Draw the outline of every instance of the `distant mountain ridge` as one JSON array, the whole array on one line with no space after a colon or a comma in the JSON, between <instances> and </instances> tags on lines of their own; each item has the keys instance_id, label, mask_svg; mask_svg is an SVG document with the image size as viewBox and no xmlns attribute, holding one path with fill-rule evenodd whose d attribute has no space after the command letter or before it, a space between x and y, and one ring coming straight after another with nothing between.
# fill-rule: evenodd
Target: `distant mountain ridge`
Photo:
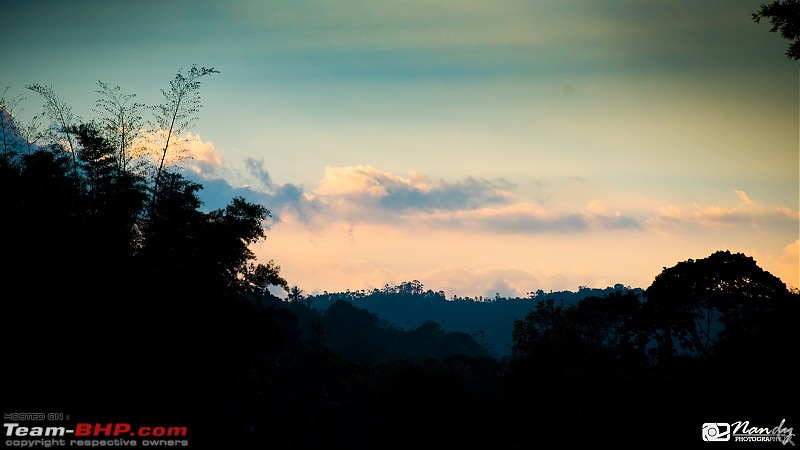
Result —
<instances>
[{"instance_id":1,"label":"distant mountain ridge","mask_svg":"<svg viewBox=\"0 0 800 450\"><path fill-rule=\"evenodd\" d=\"M546 292L539 290L526 297L505 298L498 295L493 298L454 297L447 299L442 291L426 290L417 280L392 287L387 285L382 289L351 291L310 295L294 300L307 302L311 307L324 311L336 301L343 300L377 315L397 327L408 330L414 329L427 321L438 322L445 331L468 333L492 351L497 358L502 358L511 354L513 324L515 320L522 319L539 301L550 299L566 305L573 305L588 297L601 297L617 291L633 291L641 295L644 290L619 284L601 289L580 286L577 291L556 291Z\"/></svg>"}]
</instances>

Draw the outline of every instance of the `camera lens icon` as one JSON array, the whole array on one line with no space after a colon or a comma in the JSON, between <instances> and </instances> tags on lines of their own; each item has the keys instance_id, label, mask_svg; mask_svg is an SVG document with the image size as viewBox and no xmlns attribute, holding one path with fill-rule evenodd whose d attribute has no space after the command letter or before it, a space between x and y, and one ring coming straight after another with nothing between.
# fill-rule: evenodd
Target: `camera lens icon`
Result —
<instances>
[{"instance_id":1,"label":"camera lens icon","mask_svg":"<svg viewBox=\"0 0 800 450\"><path fill-rule=\"evenodd\" d=\"M704 423L702 429L702 436L704 441L730 441L730 425L727 423Z\"/></svg>"}]
</instances>

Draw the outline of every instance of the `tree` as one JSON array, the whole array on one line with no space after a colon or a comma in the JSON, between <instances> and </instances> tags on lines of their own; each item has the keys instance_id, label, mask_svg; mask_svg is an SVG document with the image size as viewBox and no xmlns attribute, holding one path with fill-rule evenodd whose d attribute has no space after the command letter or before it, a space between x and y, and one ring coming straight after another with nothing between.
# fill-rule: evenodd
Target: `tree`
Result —
<instances>
[{"instance_id":1,"label":"tree","mask_svg":"<svg viewBox=\"0 0 800 450\"><path fill-rule=\"evenodd\" d=\"M759 10L752 14L752 18L755 23L760 23L761 19L769 19L771 23L770 32L779 32L783 38L791 41L788 48L785 53L788 58L795 60L800 60L800 0L774 0L769 4L761 4Z\"/></svg>"},{"instance_id":2,"label":"tree","mask_svg":"<svg viewBox=\"0 0 800 450\"><path fill-rule=\"evenodd\" d=\"M272 260L270 260L265 264L261 263L255 264L248 262L245 269L241 274L241 284L245 293L251 295L257 300L269 294L269 287L274 286L279 287L286 291L288 290L288 282L280 274L281 267Z\"/></svg>"},{"instance_id":3,"label":"tree","mask_svg":"<svg viewBox=\"0 0 800 450\"><path fill-rule=\"evenodd\" d=\"M10 87L6 87L0 97L0 137L2 140L2 155L6 160L14 153L13 150L15 147L14 142L19 139L21 133L18 126L15 121L14 116L14 110L24 98L20 95L11 97L7 97L7 93Z\"/></svg>"},{"instance_id":4,"label":"tree","mask_svg":"<svg viewBox=\"0 0 800 450\"><path fill-rule=\"evenodd\" d=\"M204 252L209 255L212 272L224 277L220 284L227 289L233 288L241 293L250 294L260 297L265 294L268 287L272 285L280 287L286 291L290 290L287 281L279 276L280 267L271 261L266 265L252 263L256 256L248 246L267 237L263 227L263 221L270 216L270 211L262 205L251 203L240 197L234 197L226 207L207 214L203 223L210 233L206 235L209 241L201 243Z\"/></svg>"},{"instance_id":5,"label":"tree","mask_svg":"<svg viewBox=\"0 0 800 450\"><path fill-rule=\"evenodd\" d=\"M539 300L534 308L522 319L515 320L512 335L513 342L512 355L517 362L533 363L553 369L561 369L565 372L591 372L600 369L612 369L621 365L641 365L645 363L646 338L639 329L642 304L639 294L633 290L612 292L602 296L589 296L572 305L556 304L553 298Z\"/></svg>"},{"instance_id":6,"label":"tree","mask_svg":"<svg viewBox=\"0 0 800 450\"><path fill-rule=\"evenodd\" d=\"M728 251L719 251L704 259L684 261L662 271L644 293L646 300L643 310L650 327L648 331L656 341L659 360L667 360L680 351L691 356L704 357L713 355L721 344L728 339L756 338L765 332L765 324L770 323L767 319L774 315L776 303L784 300L789 292L785 284L778 278L760 268L752 258L740 253L733 254Z\"/></svg>"},{"instance_id":7,"label":"tree","mask_svg":"<svg viewBox=\"0 0 800 450\"><path fill-rule=\"evenodd\" d=\"M74 131L80 148L78 154L85 182L85 202L83 214L85 223L84 232L106 256L129 257L134 253L136 241L138 237L137 224L146 200L146 190L143 178L126 170L120 170L117 163L115 147L101 132L97 123L80 124ZM113 265L113 258L107 262Z\"/></svg>"},{"instance_id":8,"label":"tree","mask_svg":"<svg viewBox=\"0 0 800 450\"><path fill-rule=\"evenodd\" d=\"M530 363L540 364L543 370L550 370L553 375L562 376L568 370L573 367L576 360L583 354L580 332L576 325L570 318L572 308L561 304L556 304L553 298L537 301L535 308L526 314L523 319L516 319L513 324L512 339L513 343L512 355L515 360Z\"/></svg>"},{"instance_id":9,"label":"tree","mask_svg":"<svg viewBox=\"0 0 800 450\"><path fill-rule=\"evenodd\" d=\"M263 358L264 366L277 367L272 358L301 343L291 314L254 304L272 285L289 289L276 263L257 264L250 245L266 236L263 224L270 210L236 197L224 208L206 213L196 192L203 188L175 171L162 171L158 186L158 207L150 209L148 180L128 166L128 141L125 130L134 130L135 109L116 88L104 91L109 116L102 122L76 120L67 105L48 87L29 85L46 99L45 110L60 141L42 147L30 152L5 159L0 153L0 233L6 238L0 256L4 264L3 315L10 335L32 334L40 339L20 342L4 356L15 369L6 374L16 389L3 391L8 404L24 404L24 393L34 389L51 400L80 408L83 401L98 406L114 384L123 379L135 380L128 398L157 409L169 406L158 401L169 397L172 406L239 404L238 393L255 360ZM19 137L4 99L2 108L6 137ZM76 366L68 361L75 348L91 348L85 364ZM41 358L40 341L48 341L48 359ZM118 350L144 358L134 364ZM53 375L52 367L72 367ZM11 156L11 145L0 150ZM196 391L191 386L205 386Z\"/></svg>"},{"instance_id":10,"label":"tree","mask_svg":"<svg viewBox=\"0 0 800 450\"><path fill-rule=\"evenodd\" d=\"M121 94L119 85L112 88L106 83L98 81L101 90L95 91L103 96L95 102L97 107L101 109L103 127L107 137L112 143L116 151L117 166L119 171L125 171L133 157L130 152L130 148L136 136L143 126L141 112L146 105L131 101L135 98L135 94Z\"/></svg>"},{"instance_id":11,"label":"tree","mask_svg":"<svg viewBox=\"0 0 800 450\"><path fill-rule=\"evenodd\" d=\"M28 155L30 155L33 151L40 139L44 138L44 133L41 128L40 120L42 116L41 114L35 114L28 123L17 123L17 125L20 137L24 140Z\"/></svg>"},{"instance_id":12,"label":"tree","mask_svg":"<svg viewBox=\"0 0 800 450\"><path fill-rule=\"evenodd\" d=\"M29 84L26 87L42 96L46 102L43 107L45 116L49 118L53 123L51 127L51 131L55 139L58 140L57 136L62 133L65 141L60 144L71 154L74 175L78 177L78 162L72 132L75 128L77 123L77 118L73 115L71 107L57 95L51 86L45 86L37 84Z\"/></svg>"},{"instance_id":13,"label":"tree","mask_svg":"<svg viewBox=\"0 0 800 450\"><path fill-rule=\"evenodd\" d=\"M642 304L639 294L631 290L624 291L618 290L600 297L592 296L580 300L570 315L573 322L579 328L582 338L595 362L610 363L622 362L627 363L644 363L644 351L646 342L636 328L636 323L639 318Z\"/></svg>"},{"instance_id":14,"label":"tree","mask_svg":"<svg viewBox=\"0 0 800 450\"><path fill-rule=\"evenodd\" d=\"M302 294L303 290L298 288L298 286L294 285L296 286L292 286L291 290L289 292L289 300L292 301L298 301L306 297Z\"/></svg>"},{"instance_id":15,"label":"tree","mask_svg":"<svg viewBox=\"0 0 800 450\"><path fill-rule=\"evenodd\" d=\"M378 316L364 309L356 307L344 300L336 300L325 312L323 317L325 334L329 348L337 353L347 360L359 363L372 363L384 352L383 344L385 344L381 327L381 322Z\"/></svg>"},{"instance_id":16,"label":"tree","mask_svg":"<svg viewBox=\"0 0 800 450\"><path fill-rule=\"evenodd\" d=\"M170 89L161 91L164 98L164 103L153 107L157 128L154 134L163 134L163 147L159 150L155 176L152 189L151 212L156 206L161 188L161 181L165 167L171 162L167 157L170 149L178 143L181 135L187 130L192 121L196 119L195 115L201 107L199 92L201 77L220 72L212 68L198 68L193 65L185 76L180 69L170 84Z\"/></svg>"}]
</instances>

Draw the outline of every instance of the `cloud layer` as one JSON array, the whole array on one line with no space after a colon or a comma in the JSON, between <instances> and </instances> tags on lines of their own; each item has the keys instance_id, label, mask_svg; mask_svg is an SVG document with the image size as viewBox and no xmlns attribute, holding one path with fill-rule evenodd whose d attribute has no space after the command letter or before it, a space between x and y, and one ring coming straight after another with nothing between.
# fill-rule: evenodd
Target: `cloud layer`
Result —
<instances>
[{"instance_id":1,"label":"cloud layer","mask_svg":"<svg viewBox=\"0 0 800 450\"><path fill-rule=\"evenodd\" d=\"M418 279L431 288L444 291L450 296L524 296L535 289L576 289L579 285L602 287L619 283L645 288L662 268L689 258L702 258L721 248L757 256L757 260L791 286L797 285L797 229L800 213L782 205L764 205L739 189L730 190L722 204L681 206L645 198L618 198L612 190L602 189L585 179L566 179L562 183L536 182L537 194L524 193L520 186L504 179L489 179L467 176L456 181L438 180L417 172L402 176L367 165L326 167L316 187L309 189L302 185L275 180L263 161L247 157L239 168L197 136L183 165L187 173L205 185L200 195L209 209L222 207L235 195L264 205L271 210L269 241L255 246L260 257L277 260L288 277L308 292L368 288ZM627 205L627 211L606 206Z\"/></svg>"}]
</instances>

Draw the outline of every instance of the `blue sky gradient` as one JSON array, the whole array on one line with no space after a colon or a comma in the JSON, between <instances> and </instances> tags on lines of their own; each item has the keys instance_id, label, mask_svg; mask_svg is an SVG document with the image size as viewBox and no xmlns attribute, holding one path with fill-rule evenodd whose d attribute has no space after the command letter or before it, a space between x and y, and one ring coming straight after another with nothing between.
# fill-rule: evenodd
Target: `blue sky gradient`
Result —
<instances>
[{"instance_id":1,"label":"blue sky gradient","mask_svg":"<svg viewBox=\"0 0 800 450\"><path fill-rule=\"evenodd\" d=\"M1 86L25 97L16 115L24 122L41 110L42 99L23 87L31 82L51 86L82 118L92 118L98 80L118 86L144 104L156 105L176 72L196 64L221 71L202 80L202 108L191 130L196 139L184 169L206 186L202 194L208 208L222 206L231 195L243 195L270 208L269 238L255 248L260 259L275 259L288 280L308 292L371 288L417 279L430 288L461 296L523 295L536 289L555 290L623 284L645 288L664 267L721 250L742 251L792 286L798 286L799 190L798 64L783 55L788 43L750 18L760 3L740 0L678 1L412 1L402 2L334 1L30 1L4 4Z\"/></svg>"}]
</instances>

